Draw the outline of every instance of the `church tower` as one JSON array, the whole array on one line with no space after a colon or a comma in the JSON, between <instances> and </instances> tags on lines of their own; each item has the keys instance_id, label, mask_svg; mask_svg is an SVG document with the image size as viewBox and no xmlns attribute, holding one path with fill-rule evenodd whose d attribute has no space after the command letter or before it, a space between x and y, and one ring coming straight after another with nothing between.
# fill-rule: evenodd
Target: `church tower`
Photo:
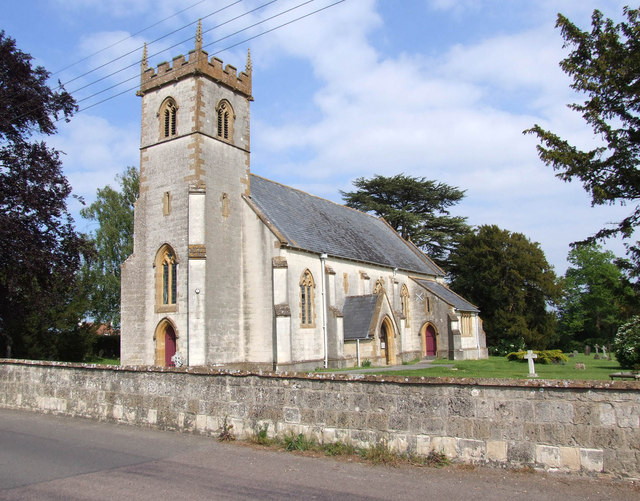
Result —
<instances>
[{"instance_id":1,"label":"church tower","mask_svg":"<svg viewBox=\"0 0 640 501\"><path fill-rule=\"evenodd\" d=\"M202 31L199 23L194 50L187 57L181 56L149 69L145 49L142 63L139 95L142 99L140 162L140 195L135 207L134 252L122 266L122 337L121 358L123 365L173 365L172 357L189 365L213 365L233 363L242 350L243 266L241 253L242 239L243 197L250 196L250 104L252 93L250 56L243 73L215 58L209 58L202 45Z\"/></svg>"}]
</instances>

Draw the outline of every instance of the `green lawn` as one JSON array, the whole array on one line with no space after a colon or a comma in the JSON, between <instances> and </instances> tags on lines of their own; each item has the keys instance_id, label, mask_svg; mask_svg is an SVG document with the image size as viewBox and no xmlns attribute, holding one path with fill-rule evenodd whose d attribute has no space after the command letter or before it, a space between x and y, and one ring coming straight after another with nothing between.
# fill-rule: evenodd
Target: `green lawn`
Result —
<instances>
[{"instance_id":1,"label":"green lawn","mask_svg":"<svg viewBox=\"0 0 640 501\"><path fill-rule=\"evenodd\" d=\"M378 374L423 377L449 377L462 378L466 377L485 378L528 378L528 364L524 362L510 362L504 357L491 356L486 360L453 361L441 359L434 361L434 367L427 369L388 371L381 372ZM616 360L602 360L580 354L571 358L567 364L553 364L549 365L535 364L536 372L540 379L606 380L610 380L609 374L621 370ZM575 368L576 363L582 363L586 366L584 370ZM452 364L453 367L442 366Z\"/></svg>"},{"instance_id":2,"label":"green lawn","mask_svg":"<svg viewBox=\"0 0 640 501\"><path fill-rule=\"evenodd\" d=\"M109 365L120 365L120 359L116 359L99 357L95 357L95 358L87 362L88 363L94 364Z\"/></svg>"}]
</instances>

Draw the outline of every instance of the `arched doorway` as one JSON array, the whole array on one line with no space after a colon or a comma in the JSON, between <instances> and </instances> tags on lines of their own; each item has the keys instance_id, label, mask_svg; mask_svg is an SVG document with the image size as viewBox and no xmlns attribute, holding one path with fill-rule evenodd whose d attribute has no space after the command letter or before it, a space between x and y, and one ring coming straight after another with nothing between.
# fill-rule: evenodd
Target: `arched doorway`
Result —
<instances>
[{"instance_id":1,"label":"arched doorway","mask_svg":"<svg viewBox=\"0 0 640 501\"><path fill-rule=\"evenodd\" d=\"M394 331L393 326L389 318L385 317L380 327L381 356L384 357L387 365L393 365L395 362Z\"/></svg>"},{"instance_id":2,"label":"arched doorway","mask_svg":"<svg viewBox=\"0 0 640 501\"><path fill-rule=\"evenodd\" d=\"M177 346L175 329L171 322L164 318L157 326L155 336L155 365L160 366L171 367L175 366L174 362L171 360L176 352Z\"/></svg>"},{"instance_id":3,"label":"arched doorway","mask_svg":"<svg viewBox=\"0 0 640 501\"><path fill-rule=\"evenodd\" d=\"M437 354L436 331L433 325L428 324L424 327L425 351L425 356L434 356Z\"/></svg>"}]
</instances>

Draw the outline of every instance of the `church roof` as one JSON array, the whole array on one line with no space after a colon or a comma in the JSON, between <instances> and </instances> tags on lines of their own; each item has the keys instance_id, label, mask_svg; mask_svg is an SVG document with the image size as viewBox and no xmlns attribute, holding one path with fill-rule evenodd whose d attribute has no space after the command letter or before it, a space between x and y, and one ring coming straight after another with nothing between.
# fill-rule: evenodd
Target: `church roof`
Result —
<instances>
[{"instance_id":1,"label":"church roof","mask_svg":"<svg viewBox=\"0 0 640 501\"><path fill-rule=\"evenodd\" d=\"M403 239L382 219L370 215L255 175L251 175L251 199L262 215L277 231L288 246L320 254L325 253L331 256L381 265L434 276L443 276L443 271L416 247Z\"/></svg>"},{"instance_id":2,"label":"church roof","mask_svg":"<svg viewBox=\"0 0 640 501\"><path fill-rule=\"evenodd\" d=\"M447 287L443 284L436 282L432 280L428 280L413 278L414 281L459 311L472 312L479 312L478 308L461 297Z\"/></svg>"},{"instance_id":3,"label":"church roof","mask_svg":"<svg viewBox=\"0 0 640 501\"><path fill-rule=\"evenodd\" d=\"M343 308L344 324L344 340L366 339L368 337L374 317L378 300L378 294L355 296L346 296Z\"/></svg>"}]
</instances>

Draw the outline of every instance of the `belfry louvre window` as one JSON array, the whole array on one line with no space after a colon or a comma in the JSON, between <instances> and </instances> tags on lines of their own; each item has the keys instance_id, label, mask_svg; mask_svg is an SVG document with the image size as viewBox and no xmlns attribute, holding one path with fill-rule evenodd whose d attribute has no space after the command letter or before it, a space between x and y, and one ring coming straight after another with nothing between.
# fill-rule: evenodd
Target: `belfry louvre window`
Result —
<instances>
[{"instance_id":1,"label":"belfry louvre window","mask_svg":"<svg viewBox=\"0 0 640 501\"><path fill-rule=\"evenodd\" d=\"M311 272L307 269L302 275L300 282L300 309L301 313L300 317L301 321L301 326L306 327L312 327L314 324L314 310L313 306L314 302L314 290L315 284Z\"/></svg>"},{"instance_id":2,"label":"belfry louvre window","mask_svg":"<svg viewBox=\"0 0 640 501\"><path fill-rule=\"evenodd\" d=\"M233 130L234 114L230 104L225 99L217 105L217 135L218 137L228 141L232 140L233 136Z\"/></svg>"},{"instance_id":3,"label":"belfry louvre window","mask_svg":"<svg viewBox=\"0 0 640 501\"><path fill-rule=\"evenodd\" d=\"M177 135L177 106L175 102L172 98L167 98L164 102L161 108L160 114L161 126L161 138L169 138Z\"/></svg>"}]
</instances>

